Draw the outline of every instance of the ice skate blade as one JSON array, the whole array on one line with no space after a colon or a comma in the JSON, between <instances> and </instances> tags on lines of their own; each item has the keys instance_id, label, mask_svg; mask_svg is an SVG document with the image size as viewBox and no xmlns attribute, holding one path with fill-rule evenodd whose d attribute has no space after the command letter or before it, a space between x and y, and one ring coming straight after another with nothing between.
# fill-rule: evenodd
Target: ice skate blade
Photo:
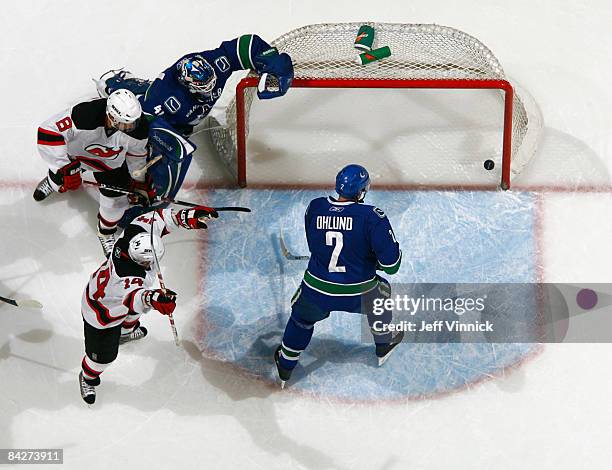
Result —
<instances>
[{"instance_id":1,"label":"ice skate blade","mask_svg":"<svg viewBox=\"0 0 612 470\"><path fill-rule=\"evenodd\" d=\"M281 380L280 381L280 387L282 391L285 388L286 382L287 381Z\"/></svg>"},{"instance_id":2,"label":"ice skate blade","mask_svg":"<svg viewBox=\"0 0 612 470\"><path fill-rule=\"evenodd\" d=\"M397 347L397 343L386 355L382 357L378 357L378 365L379 367L383 365L393 353Z\"/></svg>"}]
</instances>

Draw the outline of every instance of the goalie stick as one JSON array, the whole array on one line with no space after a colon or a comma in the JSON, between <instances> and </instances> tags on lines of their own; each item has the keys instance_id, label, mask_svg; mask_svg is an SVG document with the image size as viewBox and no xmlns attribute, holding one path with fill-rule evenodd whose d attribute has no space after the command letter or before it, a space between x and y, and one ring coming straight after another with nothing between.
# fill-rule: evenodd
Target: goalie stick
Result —
<instances>
[{"instance_id":1,"label":"goalie stick","mask_svg":"<svg viewBox=\"0 0 612 470\"><path fill-rule=\"evenodd\" d=\"M7 298L0 296L0 301L10 304L17 307L34 308L38 309L42 308L42 304L36 300L30 299L13 299Z\"/></svg>"},{"instance_id":2,"label":"goalie stick","mask_svg":"<svg viewBox=\"0 0 612 470\"><path fill-rule=\"evenodd\" d=\"M281 227L280 231L279 240L282 253L285 258L289 260L309 260L310 258L309 256L303 255L296 255L291 253L288 249L285 243L283 235L283 231Z\"/></svg>"},{"instance_id":3,"label":"goalie stick","mask_svg":"<svg viewBox=\"0 0 612 470\"><path fill-rule=\"evenodd\" d=\"M83 180L83 183L93 186L96 186L102 189L106 189L129 195L134 195L137 193L124 188L104 184L91 181ZM163 197L155 200L155 202L163 202L190 207L197 207L203 205L195 203ZM218 212L226 211L243 212L251 212L251 209L247 207L235 206L223 206L221 207L213 207Z\"/></svg>"}]
</instances>

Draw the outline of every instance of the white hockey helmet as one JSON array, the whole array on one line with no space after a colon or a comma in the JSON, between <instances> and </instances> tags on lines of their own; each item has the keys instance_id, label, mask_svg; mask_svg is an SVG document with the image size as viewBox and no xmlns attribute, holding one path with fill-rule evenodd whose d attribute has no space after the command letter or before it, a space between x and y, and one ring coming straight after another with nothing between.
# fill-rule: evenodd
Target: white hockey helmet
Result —
<instances>
[{"instance_id":1,"label":"white hockey helmet","mask_svg":"<svg viewBox=\"0 0 612 470\"><path fill-rule=\"evenodd\" d=\"M122 131L129 131L135 129L142 114L142 108L140 103L134 94L130 91L126 89L119 89L110 94L107 99L106 112L109 118L111 125L116 129Z\"/></svg>"},{"instance_id":2,"label":"white hockey helmet","mask_svg":"<svg viewBox=\"0 0 612 470\"><path fill-rule=\"evenodd\" d=\"M139 233L130 240L128 250L129 257L138 264L146 268L150 268L154 261L154 255L151 243L151 234L147 232ZM153 245L157 259L161 260L165 252L165 247L160 237L154 234L152 235Z\"/></svg>"}]
</instances>

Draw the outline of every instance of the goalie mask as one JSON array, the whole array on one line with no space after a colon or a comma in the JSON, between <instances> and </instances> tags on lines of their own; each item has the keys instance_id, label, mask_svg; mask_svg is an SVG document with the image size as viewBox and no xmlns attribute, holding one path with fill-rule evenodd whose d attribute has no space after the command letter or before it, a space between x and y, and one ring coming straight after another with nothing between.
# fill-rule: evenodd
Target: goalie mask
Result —
<instances>
[{"instance_id":1,"label":"goalie mask","mask_svg":"<svg viewBox=\"0 0 612 470\"><path fill-rule=\"evenodd\" d=\"M113 128L123 132L128 132L135 129L142 114L142 108L136 96L130 91L126 89L119 89L110 94L107 100L106 113Z\"/></svg>"},{"instance_id":2,"label":"goalie mask","mask_svg":"<svg viewBox=\"0 0 612 470\"><path fill-rule=\"evenodd\" d=\"M151 234L146 232L144 233L139 233L130 240L128 250L129 257L138 264L149 270L154 262L154 255L151 243ZM154 234L152 238L153 240L153 246L157 255L157 259L161 260L165 252L165 248L160 237Z\"/></svg>"},{"instance_id":3,"label":"goalie mask","mask_svg":"<svg viewBox=\"0 0 612 470\"><path fill-rule=\"evenodd\" d=\"M178 79L180 83L188 88L193 93L210 93L214 90L216 83L216 75L214 70L211 66L202 56L197 55L182 59L177 65Z\"/></svg>"}]
</instances>

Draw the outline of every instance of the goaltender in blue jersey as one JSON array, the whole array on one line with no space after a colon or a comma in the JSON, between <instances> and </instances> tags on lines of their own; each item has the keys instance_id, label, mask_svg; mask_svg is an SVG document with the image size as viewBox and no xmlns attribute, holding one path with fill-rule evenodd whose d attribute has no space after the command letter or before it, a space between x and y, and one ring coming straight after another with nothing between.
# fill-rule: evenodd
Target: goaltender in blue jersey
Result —
<instances>
[{"instance_id":1,"label":"goaltender in blue jersey","mask_svg":"<svg viewBox=\"0 0 612 470\"><path fill-rule=\"evenodd\" d=\"M363 166L353 164L345 167L338 174L336 180L336 191L340 197L321 197L311 201L305 215L305 230L311 257L301 285L292 300L292 311L284 333L282 342L275 352L275 360L282 386L288 380L300 357L312 338L315 323L328 317L333 310L366 314L373 334L380 366L404 337L402 332L392 336L391 332L372 328L374 321L387 325L391 322L391 311L375 318L368 306L373 298L390 296L390 284L377 271L394 274L399 270L402 254L388 218L380 208L362 203L370 185L369 174Z\"/></svg>"},{"instance_id":2,"label":"goaltender in blue jersey","mask_svg":"<svg viewBox=\"0 0 612 470\"><path fill-rule=\"evenodd\" d=\"M201 123L219 99L228 80L233 73L242 70L252 70L260 76L257 94L259 99L270 99L282 96L288 91L294 76L293 64L288 54L280 52L256 34L246 34L234 39L224 41L216 48L184 55L166 69L153 81L137 78L126 70L112 70L102 75L96 84L100 96L107 96L115 90L123 88L130 90L139 97L143 112L150 122L149 143L152 151L148 159L157 161L150 169L151 185L158 196L174 198L182 185L196 147L189 139L195 126Z\"/></svg>"}]
</instances>

